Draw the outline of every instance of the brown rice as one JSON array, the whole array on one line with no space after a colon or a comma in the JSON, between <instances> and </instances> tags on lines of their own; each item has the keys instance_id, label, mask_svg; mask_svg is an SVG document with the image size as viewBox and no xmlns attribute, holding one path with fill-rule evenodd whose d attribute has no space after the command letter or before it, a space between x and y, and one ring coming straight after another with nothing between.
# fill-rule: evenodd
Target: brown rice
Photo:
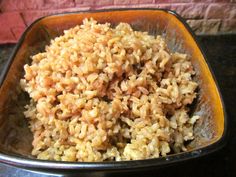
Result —
<instances>
[{"instance_id":1,"label":"brown rice","mask_svg":"<svg viewBox=\"0 0 236 177\"><path fill-rule=\"evenodd\" d=\"M32 63L24 66L25 74L21 82L22 88L29 93L31 100L30 104L26 106L25 116L29 120L30 128L34 135L32 155L40 159L45 159L63 161L109 161L132 160L154 158L167 155L172 149L176 152L187 150L183 142L194 139L193 126L198 116L189 117L187 105L191 104L196 96L195 90L198 84L192 79L194 71L188 55L179 53L170 53L164 39L160 36L151 36L146 32L134 31L129 24L121 23L113 29L109 23L99 24L93 19L85 19L82 25L64 31L63 35L56 38L45 48L45 52L32 56Z\"/></svg>"}]
</instances>

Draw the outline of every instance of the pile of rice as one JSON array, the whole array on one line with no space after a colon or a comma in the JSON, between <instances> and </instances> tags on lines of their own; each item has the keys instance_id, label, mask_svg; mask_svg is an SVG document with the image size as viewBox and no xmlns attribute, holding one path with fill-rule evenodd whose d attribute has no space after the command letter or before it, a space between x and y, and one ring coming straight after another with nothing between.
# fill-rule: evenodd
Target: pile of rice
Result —
<instances>
[{"instance_id":1,"label":"pile of rice","mask_svg":"<svg viewBox=\"0 0 236 177\"><path fill-rule=\"evenodd\" d=\"M32 63L24 66L25 74L21 82L21 86L29 95L31 99L30 104L26 106L25 115L29 122L34 138L32 143L33 147L32 154L39 159L44 159L62 161L114 161L144 159L165 156L172 151L175 152L186 151L185 142L194 139L193 128L195 121L200 117L196 116L189 117L187 106L192 103L196 95L195 90L198 84L191 78L194 74L193 67L187 54L175 53L170 53L164 39L160 36L151 36L146 32L134 31L128 23L121 23L112 29L109 23L99 24L93 19L85 19L82 25L64 31L64 35L57 37L45 48L45 52L32 56Z\"/></svg>"}]
</instances>

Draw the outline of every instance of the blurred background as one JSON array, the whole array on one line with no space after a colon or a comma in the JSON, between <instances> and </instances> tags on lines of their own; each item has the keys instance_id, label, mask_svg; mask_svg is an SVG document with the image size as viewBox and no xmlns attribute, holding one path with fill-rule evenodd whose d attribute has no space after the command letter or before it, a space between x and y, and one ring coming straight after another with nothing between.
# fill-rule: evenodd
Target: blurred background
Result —
<instances>
[{"instance_id":1,"label":"blurred background","mask_svg":"<svg viewBox=\"0 0 236 177\"><path fill-rule=\"evenodd\" d=\"M82 11L115 8L133 8L146 7L170 9L175 11L187 20L187 22L197 34L210 34L214 35L219 34L225 34L236 33L236 0L0 0L0 43L15 43L27 26L28 26L36 19L43 16L51 14L66 12Z\"/></svg>"}]
</instances>

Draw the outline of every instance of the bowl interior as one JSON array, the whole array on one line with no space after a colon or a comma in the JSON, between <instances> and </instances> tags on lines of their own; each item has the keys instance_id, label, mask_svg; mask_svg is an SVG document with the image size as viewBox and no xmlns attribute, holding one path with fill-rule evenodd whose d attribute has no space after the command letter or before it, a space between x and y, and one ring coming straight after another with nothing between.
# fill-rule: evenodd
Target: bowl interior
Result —
<instances>
[{"instance_id":1,"label":"bowl interior","mask_svg":"<svg viewBox=\"0 0 236 177\"><path fill-rule=\"evenodd\" d=\"M92 17L100 23L110 22L114 26L121 22L129 23L135 30L146 31L153 35L161 35L166 39L168 46L172 52L176 51L186 53L190 56L196 72L195 80L199 83L198 96L191 108L191 114L198 114L202 117L197 123L194 128L196 138L187 146L189 151L201 148L209 145L217 141L222 137L224 130L224 112L221 99L216 85L206 62L198 46L186 27L175 15L169 12L161 10L114 10L112 11L77 13L57 15L43 18L32 24L24 34L18 44L15 52L12 58L12 62L0 88L0 152L17 156L25 156L31 158L32 140L32 134L29 129L27 122L23 114L24 106L29 100L27 94L23 93L19 86L19 81L23 74L23 65L30 62L30 56L44 50L45 45L49 44L50 40L62 34L64 30L75 26L81 24L83 19Z\"/></svg>"}]
</instances>

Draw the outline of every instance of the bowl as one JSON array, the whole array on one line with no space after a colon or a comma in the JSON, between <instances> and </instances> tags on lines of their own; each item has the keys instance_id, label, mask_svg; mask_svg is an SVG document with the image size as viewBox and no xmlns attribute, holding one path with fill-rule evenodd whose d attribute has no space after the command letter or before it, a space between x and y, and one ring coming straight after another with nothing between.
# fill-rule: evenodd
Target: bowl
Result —
<instances>
[{"instance_id":1,"label":"bowl","mask_svg":"<svg viewBox=\"0 0 236 177\"><path fill-rule=\"evenodd\" d=\"M97 11L67 13L43 17L37 20L29 26L22 36L15 48L14 52L6 65L0 79L0 162L15 166L22 168L38 171L49 171L60 172L73 171L101 173L128 171L155 168L162 166L173 164L205 155L215 151L223 146L226 140L227 128L227 122L225 110L222 98L216 81L207 61L206 57L202 51L193 33L189 27L181 17L172 11L160 9L152 9L147 8L143 9L117 9ZM108 22L115 26L120 22L125 22L130 24L135 30L146 31L153 35L160 35L165 38L168 46L173 53L175 51L187 53L190 57L197 75L193 78L199 83L198 96L191 107L191 114L196 113L204 117L198 121L194 127L195 139L187 145L188 151L153 159L115 162L60 162L43 160L39 160L31 156L32 142L32 134L29 129L27 122L23 114L24 106L29 100L27 94L22 92L19 86L19 81L22 77L24 72L23 69L24 64L29 63L31 56L44 50L45 45L49 44L50 40L62 34L64 30L75 26L82 23L82 19L92 17L100 23Z\"/></svg>"}]
</instances>

